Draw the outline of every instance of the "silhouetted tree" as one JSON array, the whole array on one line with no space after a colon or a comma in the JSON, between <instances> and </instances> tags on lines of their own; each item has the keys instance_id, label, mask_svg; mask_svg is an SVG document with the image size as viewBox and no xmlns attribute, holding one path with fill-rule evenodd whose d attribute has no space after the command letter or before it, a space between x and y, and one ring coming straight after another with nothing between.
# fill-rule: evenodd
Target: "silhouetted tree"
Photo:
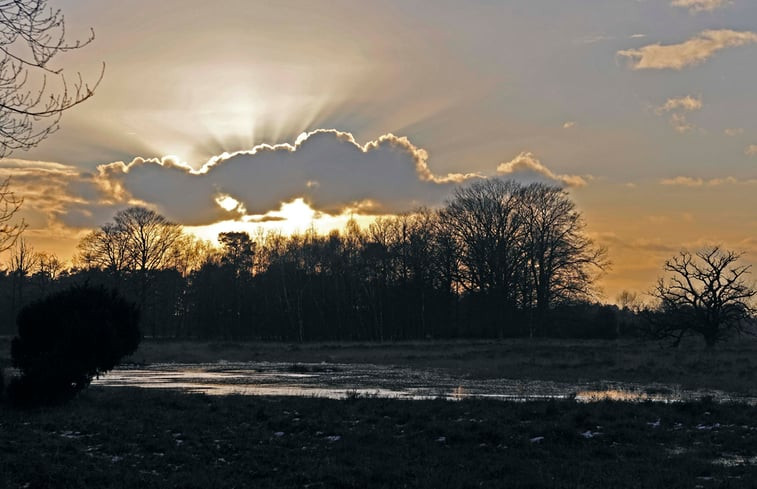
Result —
<instances>
[{"instance_id":1,"label":"silhouetted tree","mask_svg":"<svg viewBox=\"0 0 757 489\"><path fill-rule=\"evenodd\" d=\"M129 249L129 244L125 230L113 223L107 223L98 229L87 234L80 240L77 246L78 252L77 261L88 268L100 268L112 276L112 287L118 287L123 273L132 267L133 256Z\"/></svg>"},{"instance_id":2,"label":"silhouetted tree","mask_svg":"<svg viewBox=\"0 0 757 489\"><path fill-rule=\"evenodd\" d=\"M126 244L126 253L134 269L143 274L162 268L169 259L171 249L182 234L181 226L170 221L156 212L146 208L137 206L128 208L116 214L114 218L115 228L122 234Z\"/></svg>"},{"instance_id":3,"label":"silhouetted tree","mask_svg":"<svg viewBox=\"0 0 757 489\"><path fill-rule=\"evenodd\" d=\"M248 233L244 232L223 232L218 235L218 240L222 247L221 264L230 266L234 271L235 275L239 276L240 274L251 273L254 262L255 248L255 243L251 239Z\"/></svg>"},{"instance_id":4,"label":"silhouetted tree","mask_svg":"<svg viewBox=\"0 0 757 489\"><path fill-rule=\"evenodd\" d=\"M62 291L25 307L18 315L18 336L13 339L11 347L12 364L21 371L21 377L10 389L12 396L21 403L44 403L66 400L88 385L92 379L115 367L122 357L135 351L141 338L138 326L138 311L136 307L122 298L113 291L87 286L81 286Z\"/></svg>"},{"instance_id":5,"label":"silhouetted tree","mask_svg":"<svg viewBox=\"0 0 757 489\"><path fill-rule=\"evenodd\" d=\"M752 300L757 294L754 285L746 282L751 266L738 264L741 254L733 251L722 250L717 246L701 250L693 254L685 250L665 262L664 271L668 274L668 278L660 278L651 293L659 302L658 307L647 312L648 332L657 338L671 340L676 347L686 335L697 335L703 338L708 348L735 332L740 333L744 331L755 310Z\"/></svg>"},{"instance_id":6,"label":"silhouetted tree","mask_svg":"<svg viewBox=\"0 0 757 489\"><path fill-rule=\"evenodd\" d=\"M12 275L11 308L11 313L14 318L16 313L25 302L25 291L27 282L35 267L37 266L39 258L32 246L28 244L26 240L22 238L17 242L12 251L10 259L10 270Z\"/></svg>"}]
</instances>

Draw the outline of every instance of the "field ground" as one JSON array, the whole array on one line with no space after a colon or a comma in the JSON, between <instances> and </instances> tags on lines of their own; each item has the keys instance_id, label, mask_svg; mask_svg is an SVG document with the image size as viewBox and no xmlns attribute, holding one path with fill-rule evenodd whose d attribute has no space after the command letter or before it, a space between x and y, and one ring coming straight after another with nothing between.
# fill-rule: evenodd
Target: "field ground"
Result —
<instances>
[{"instance_id":1,"label":"field ground","mask_svg":"<svg viewBox=\"0 0 757 489\"><path fill-rule=\"evenodd\" d=\"M670 404L648 403L545 401L518 403L484 400L442 401L408 401L359 397L342 400L285 397L209 396L145 389L91 387L67 405L22 411L0 404L0 487L21 489L72 488L356 488L445 487L584 488L663 487L668 488L753 487L757 473L757 407L708 401ZM129 360L133 363L243 361L366 363L440 369L469 378L500 378L575 381L609 380L682 384L686 388L702 387L756 394L757 341L726 344L707 352L698 345L680 350L663 349L653 343L559 340L447 341L371 344L301 344L146 341ZM0 337L0 365L9 363L9 339Z\"/></svg>"},{"instance_id":2,"label":"field ground","mask_svg":"<svg viewBox=\"0 0 757 489\"><path fill-rule=\"evenodd\" d=\"M515 403L482 400L448 401L408 401L362 398L343 400L194 395L142 389L92 387L66 406L23 411L0 406L0 487L32 489L53 488L344 488L459 487L640 488L753 487L757 471L757 407L709 402L632 404L607 402L582 404L566 401Z\"/></svg>"}]
</instances>

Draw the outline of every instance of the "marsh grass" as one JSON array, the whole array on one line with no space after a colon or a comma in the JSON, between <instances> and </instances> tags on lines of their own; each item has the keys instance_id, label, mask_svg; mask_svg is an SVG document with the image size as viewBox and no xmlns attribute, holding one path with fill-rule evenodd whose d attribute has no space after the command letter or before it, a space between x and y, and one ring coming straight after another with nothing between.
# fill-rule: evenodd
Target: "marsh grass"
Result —
<instances>
[{"instance_id":1,"label":"marsh grass","mask_svg":"<svg viewBox=\"0 0 757 489\"><path fill-rule=\"evenodd\" d=\"M565 401L514 403L481 400L449 401L407 401L354 397L346 401L322 399L192 395L163 391L94 387L83 393L67 406L23 411L0 406L0 488L194 488L343 487L368 488L513 487L587 488L660 487L752 487L757 468L749 463L757 453L757 408L707 402L669 404L653 403L636 404L608 402L581 404Z\"/></svg>"}]
</instances>

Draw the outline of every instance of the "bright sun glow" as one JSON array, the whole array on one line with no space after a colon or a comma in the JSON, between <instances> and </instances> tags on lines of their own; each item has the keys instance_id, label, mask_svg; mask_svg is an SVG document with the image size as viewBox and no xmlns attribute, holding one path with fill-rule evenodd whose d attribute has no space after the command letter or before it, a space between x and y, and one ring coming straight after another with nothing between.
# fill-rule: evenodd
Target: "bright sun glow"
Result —
<instances>
[{"instance_id":1,"label":"bright sun glow","mask_svg":"<svg viewBox=\"0 0 757 489\"><path fill-rule=\"evenodd\" d=\"M305 202L303 198L298 198L293 201L288 203L283 203L279 211L268 212L265 216L268 217L281 218L286 225L294 227L295 229L304 230L311 226L314 223L317 212ZM256 221L253 217L252 221Z\"/></svg>"},{"instance_id":2,"label":"bright sun glow","mask_svg":"<svg viewBox=\"0 0 757 489\"><path fill-rule=\"evenodd\" d=\"M227 211L232 211L238 209L240 205L239 201L228 195L220 195L215 198L216 203L222 208Z\"/></svg>"},{"instance_id":3,"label":"bright sun glow","mask_svg":"<svg viewBox=\"0 0 757 489\"><path fill-rule=\"evenodd\" d=\"M316 211L302 198L297 198L289 202L282 202L279 209L258 215L249 215L245 213L244 205L229 195L222 194L215 198L218 205L228 211L236 211L243 215L236 219L232 219L203 226L186 226L185 230L202 239L218 244L217 238L219 233L233 231L243 231L254 237L270 232L277 232L286 235L291 235L304 232L313 229L320 234L326 234L333 230L343 230L350 219L354 219L360 227L365 228L371 224L378 216L358 214L350 210L346 210L340 214L334 215Z\"/></svg>"}]
</instances>

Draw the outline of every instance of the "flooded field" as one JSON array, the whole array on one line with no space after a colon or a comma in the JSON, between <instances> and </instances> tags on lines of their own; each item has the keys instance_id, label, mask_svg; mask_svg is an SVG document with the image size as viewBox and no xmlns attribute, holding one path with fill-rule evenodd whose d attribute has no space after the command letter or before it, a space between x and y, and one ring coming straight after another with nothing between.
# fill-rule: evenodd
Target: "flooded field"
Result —
<instances>
[{"instance_id":1,"label":"flooded field","mask_svg":"<svg viewBox=\"0 0 757 489\"><path fill-rule=\"evenodd\" d=\"M529 380L495 379L472 379L454 376L442 370L365 364L253 362L238 363L223 362L202 364L158 364L142 367L121 367L94 381L95 386L158 388L213 395L296 396L342 399L353 397L378 397L415 400L441 398L455 400L470 398L485 398L514 401L557 399L574 399L579 402L593 402L605 400L673 402L692 401L708 397L720 402L733 401L757 404L757 398L741 396L718 390L685 390L676 385L598 381L581 383Z\"/></svg>"}]
</instances>

